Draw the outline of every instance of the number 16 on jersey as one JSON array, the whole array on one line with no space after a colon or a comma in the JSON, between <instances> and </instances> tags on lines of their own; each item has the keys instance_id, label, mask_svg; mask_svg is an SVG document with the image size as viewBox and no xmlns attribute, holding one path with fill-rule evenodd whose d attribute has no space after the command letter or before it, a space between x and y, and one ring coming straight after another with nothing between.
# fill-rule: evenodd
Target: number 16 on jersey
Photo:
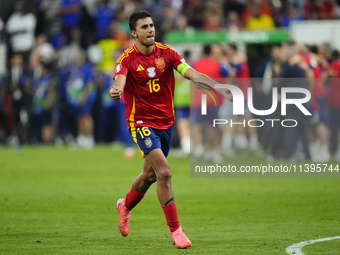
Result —
<instances>
[{"instance_id":1,"label":"number 16 on jersey","mask_svg":"<svg viewBox=\"0 0 340 255\"><path fill-rule=\"evenodd\" d=\"M160 80L158 79L152 79L151 81L151 79L146 83L149 85L150 93L157 92L160 90L160 86L159 83L156 83Z\"/></svg>"}]
</instances>

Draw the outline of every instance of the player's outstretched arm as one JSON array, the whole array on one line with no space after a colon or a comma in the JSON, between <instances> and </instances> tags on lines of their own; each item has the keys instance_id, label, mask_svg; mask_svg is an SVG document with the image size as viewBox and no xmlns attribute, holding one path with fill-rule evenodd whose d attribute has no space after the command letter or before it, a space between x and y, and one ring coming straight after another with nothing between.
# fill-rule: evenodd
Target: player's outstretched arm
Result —
<instances>
[{"instance_id":1,"label":"player's outstretched arm","mask_svg":"<svg viewBox=\"0 0 340 255\"><path fill-rule=\"evenodd\" d=\"M199 72L192 68L190 68L184 73L184 77L194 82L195 82L195 80L204 78L206 80L207 84L208 85L214 88L216 83L217 84L219 83L215 81L208 76ZM228 100L231 102L233 102L233 96L230 90L226 88L216 88L216 91L221 94Z\"/></svg>"},{"instance_id":2,"label":"player's outstretched arm","mask_svg":"<svg viewBox=\"0 0 340 255\"><path fill-rule=\"evenodd\" d=\"M126 82L126 76L122 75L123 74L118 74L115 78L115 80L110 89L110 97L115 101L119 101L123 92Z\"/></svg>"}]
</instances>

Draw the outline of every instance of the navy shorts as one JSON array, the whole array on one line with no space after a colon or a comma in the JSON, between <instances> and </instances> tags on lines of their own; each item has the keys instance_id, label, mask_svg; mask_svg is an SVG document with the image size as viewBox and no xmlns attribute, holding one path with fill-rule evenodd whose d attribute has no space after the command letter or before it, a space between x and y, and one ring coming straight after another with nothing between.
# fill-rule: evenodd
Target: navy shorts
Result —
<instances>
[{"instance_id":1,"label":"navy shorts","mask_svg":"<svg viewBox=\"0 0 340 255\"><path fill-rule=\"evenodd\" d=\"M155 149L160 148L165 156L166 157L168 156L170 149L171 141L174 128L174 126L171 127L171 128L164 130L147 127L136 127L130 128L130 132L133 138L133 139L138 146L140 150L143 157L145 158L148 153Z\"/></svg>"},{"instance_id":2,"label":"navy shorts","mask_svg":"<svg viewBox=\"0 0 340 255\"><path fill-rule=\"evenodd\" d=\"M192 109L192 120L191 118L192 123L197 124L213 123L213 120L218 118L218 114L219 108L217 107L208 107L207 110L207 115L202 115L201 113L201 109L196 108Z\"/></svg>"},{"instance_id":3,"label":"navy shorts","mask_svg":"<svg viewBox=\"0 0 340 255\"><path fill-rule=\"evenodd\" d=\"M318 111L320 122L321 122L328 126L329 124L328 110L326 104L327 99L325 95L324 97L318 97L317 96L316 101L321 111L320 114Z\"/></svg>"},{"instance_id":4,"label":"navy shorts","mask_svg":"<svg viewBox=\"0 0 340 255\"><path fill-rule=\"evenodd\" d=\"M52 116L51 111L43 110L43 111L38 113L34 113L35 122L37 126L38 129L40 129L45 126L53 124L52 123Z\"/></svg>"},{"instance_id":5,"label":"navy shorts","mask_svg":"<svg viewBox=\"0 0 340 255\"><path fill-rule=\"evenodd\" d=\"M92 111L93 102L91 101L87 101L84 105L80 106L76 106L76 112L77 116L84 115L91 115Z\"/></svg>"},{"instance_id":6,"label":"navy shorts","mask_svg":"<svg viewBox=\"0 0 340 255\"><path fill-rule=\"evenodd\" d=\"M176 119L179 120L179 119L188 118L190 117L190 108L186 108L182 107L184 108L175 108Z\"/></svg>"}]
</instances>

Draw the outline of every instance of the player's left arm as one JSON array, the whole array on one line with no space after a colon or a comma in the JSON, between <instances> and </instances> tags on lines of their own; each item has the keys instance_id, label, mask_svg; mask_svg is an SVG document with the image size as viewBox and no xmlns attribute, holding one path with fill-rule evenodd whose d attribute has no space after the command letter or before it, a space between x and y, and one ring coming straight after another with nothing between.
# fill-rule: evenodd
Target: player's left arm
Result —
<instances>
[{"instance_id":1,"label":"player's left arm","mask_svg":"<svg viewBox=\"0 0 340 255\"><path fill-rule=\"evenodd\" d=\"M187 64L185 63L181 63L177 68L178 72L184 77L187 79L191 80L194 82L198 79L205 79L205 81L207 84L208 85L214 88L215 88L215 84L220 84L208 76L204 74L199 72L192 68ZM230 90L226 88L216 88L216 91L221 94L227 99L231 102L233 102L233 96Z\"/></svg>"},{"instance_id":2,"label":"player's left arm","mask_svg":"<svg viewBox=\"0 0 340 255\"><path fill-rule=\"evenodd\" d=\"M195 80L204 78L207 84L206 88L211 91L211 87L215 89L215 84L219 84L219 83L215 81L208 76L204 74L197 71L188 65L182 57L174 50L170 50L170 55L172 60L172 64L173 66L177 71L179 73L185 78L191 80L195 83ZM233 96L230 90L226 88L216 88L216 91L221 94L231 102L233 102ZM203 85L205 84L201 84L199 85Z\"/></svg>"}]
</instances>

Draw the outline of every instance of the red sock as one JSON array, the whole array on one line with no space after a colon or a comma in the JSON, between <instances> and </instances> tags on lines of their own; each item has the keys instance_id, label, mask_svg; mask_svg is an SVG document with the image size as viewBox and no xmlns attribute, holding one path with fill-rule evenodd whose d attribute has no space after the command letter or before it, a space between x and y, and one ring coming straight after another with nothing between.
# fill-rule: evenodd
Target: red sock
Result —
<instances>
[{"instance_id":1,"label":"red sock","mask_svg":"<svg viewBox=\"0 0 340 255\"><path fill-rule=\"evenodd\" d=\"M166 218L167 224L170 228L170 231L173 232L178 229L180 225L179 222L177 212L176 205L177 204L173 203L172 204L164 206L162 206L162 208L164 212Z\"/></svg>"},{"instance_id":2,"label":"red sock","mask_svg":"<svg viewBox=\"0 0 340 255\"><path fill-rule=\"evenodd\" d=\"M145 193L142 193L137 191L132 187L129 193L127 193L125 201L125 207L130 210L131 210L142 200L145 195Z\"/></svg>"}]
</instances>

